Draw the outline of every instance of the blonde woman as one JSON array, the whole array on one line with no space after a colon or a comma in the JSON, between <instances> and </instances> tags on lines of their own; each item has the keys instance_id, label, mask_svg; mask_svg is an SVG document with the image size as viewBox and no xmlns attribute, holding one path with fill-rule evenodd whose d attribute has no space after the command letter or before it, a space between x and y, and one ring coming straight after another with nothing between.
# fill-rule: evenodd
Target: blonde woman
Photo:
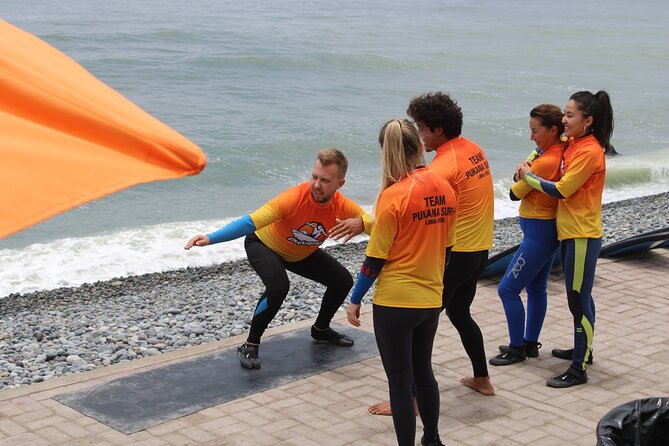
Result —
<instances>
[{"instance_id":1,"label":"blonde woman","mask_svg":"<svg viewBox=\"0 0 669 446\"><path fill-rule=\"evenodd\" d=\"M366 256L352 294L347 313L349 323L360 327L360 310L362 298L378 277L378 282L373 299L373 321L376 340L388 381L393 421L399 445L415 445L416 430L414 393L424 429L421 445L442 445L438 433L439 403L439 390L431 365L432 348L442 305L443 278L449 232L454 223L458 199L450 183L424 166L424 150L415 126L409 120L393 120L387 122L380 131L379 142L382 148L382 180L375 207L375 222L366 251Z\"/></svg>"}]
</instances>

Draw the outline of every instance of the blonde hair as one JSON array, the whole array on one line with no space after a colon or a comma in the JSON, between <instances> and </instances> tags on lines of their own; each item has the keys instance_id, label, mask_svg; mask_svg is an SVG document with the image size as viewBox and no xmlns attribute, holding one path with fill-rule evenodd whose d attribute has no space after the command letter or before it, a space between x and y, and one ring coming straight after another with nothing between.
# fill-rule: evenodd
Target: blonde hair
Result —
<instances>
[{"instance_id":1,"label":"blonde hair","mask_svg":"<svg viewBox=\"0 0 669 446\"><path fill-rule=\"evenodd\" d=\"M382 149L381 160L381 181L375 204L375 209L381 194L385 189L406 177L419 165L425 164L423 147L417 130L413 123L406 119L401 120L395 119L386 122L382 127L380 131L378 140Z\"/></svg>"},{"instance_id":2,"label":"blonde hair","mask_svg":"<svg viewBox=\"0 0 669 446\"><path fill-rule=\"evenodd\" d=\"M339 178L344 179L347 172L348 165L348 161L346 157L342 152L335 148L332 147L323 149L318 152L317 158L324 167L335 163L338 167Z\"/></svg>"}]
</instances>

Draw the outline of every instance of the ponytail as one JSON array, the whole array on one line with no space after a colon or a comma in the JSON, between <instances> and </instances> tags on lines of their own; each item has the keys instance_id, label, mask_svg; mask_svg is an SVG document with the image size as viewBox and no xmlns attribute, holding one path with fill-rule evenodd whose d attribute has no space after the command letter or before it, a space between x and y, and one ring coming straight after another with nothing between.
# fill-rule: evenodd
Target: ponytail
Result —
<instances>
[{"instance_id":1,"label":"ponytail","mask_svg":"<svg viewBox=\"0 0 669 446\"><path fill-rule=\"evenodd\" d=\"M376 201L377 205L381 194L386 188L408 176L409 173L414 170L417 164L424 164L422 144L416 128L411 121L406 119L402 120L391 120L385 123L381 128L378 139L380 145L382 149L381 160L381 180L380 189Z\"/></svg>"},{"instance_id":2,"label":"ponytail","mask_svg":"<svg viewBox=\"0 0 669 446\"><path fill-rule=\"evenodd\" d=\"M407 175L410 169L407 165L407 155L404 151L401 124L399 120L391 120L385 125L379 138L380 145L382 146L381 163L381 171L382 177L380 186L384 189L400 180Z\"/></svg>"},{"instance_id":3,"label":"ponytail","mask_svg":"<svg viewBox=\"0 0 669 446\"><path fill-rule=\"evenodd\" d=\"M606 154L617 154L610 142L614 127L613 109L612 108L609 95L605 90L601 90L594 94L587 91L581 91L573 94L570 98L578 104L579 109L583 112L585 116L590 116L594 119L591 127L591 131L604 150Z\"/></svg>"}]
</instances>

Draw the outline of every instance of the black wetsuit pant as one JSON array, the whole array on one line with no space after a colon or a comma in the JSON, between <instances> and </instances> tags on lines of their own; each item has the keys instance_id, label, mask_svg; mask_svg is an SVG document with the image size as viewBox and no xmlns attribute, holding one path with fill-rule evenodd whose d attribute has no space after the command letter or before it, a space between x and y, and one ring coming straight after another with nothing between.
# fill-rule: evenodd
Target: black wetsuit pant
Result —
<instances>
[{"instance_id":1,"label":"black wetsuit pant","mask_svg":"<svg viewBox=\"0 0 669 446\"><path fill-rule=\"evenodd\" d=\"M399 308L373 305L373 321L376 340L388 382L393 421L399 446L416 444L416 424L414 404L414 391L426 438L435 438L438 433L438 423L440 407L440 398L438 386L434 376L431 361L434 338L437 330L440 308L429 309Z\"/></svg>"},{"instance_id":2,"label":"black wetsuit pant","mask_svg":"<svg viewBox=\"0 0 669 446\"><path fill-rule=\"evenodd\" d=\"M301 261L293 262L287 262L263 243L255 234L247 235L244 243L249 263L259 276L266 288L256 306L247 341L258 345L265 330L277 313L286 297L289 289L289 282L287 270L306 278L313 280L325 286L326 290L323 296L320 310L314 325L322 329L328 328L331 320L345 299L353 285L353 280L349 271L325 251L318 249Z\"/></svg>"},{"instance_id":3,"label":"black wetsuit pant","mask_svg":"<svg viewBox=\"0 0 669 446\"><path fill-rule=\"evenodd\" d=\"M488 372L483 339L480 328L471 316L470 308L476 293L477 283L487 264L488 251L464 252L451 251L445 270L444 277L443 306L451 322L458 332L465 350L471 361L475 377L488 377Z\"/></svg>"}]
</instances>

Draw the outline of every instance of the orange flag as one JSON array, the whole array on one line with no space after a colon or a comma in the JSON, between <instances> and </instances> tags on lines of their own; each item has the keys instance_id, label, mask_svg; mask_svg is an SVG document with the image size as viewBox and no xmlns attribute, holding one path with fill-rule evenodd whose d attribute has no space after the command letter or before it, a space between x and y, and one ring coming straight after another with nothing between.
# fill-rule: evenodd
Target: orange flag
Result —
<instances>
[{"instance_id":1,"label":"orange flag","mask_svg":"<svg viewBox=\"0 0 669 446\"><path fill-rule=\"evenodd\" d=\"M93 76L70 58L36 37L0 20L0 239L13 233L89 201L137 184L197 174L206 166L206 158L201 149L183 136L147 113Z\"/></svg>"}]
</instances>

